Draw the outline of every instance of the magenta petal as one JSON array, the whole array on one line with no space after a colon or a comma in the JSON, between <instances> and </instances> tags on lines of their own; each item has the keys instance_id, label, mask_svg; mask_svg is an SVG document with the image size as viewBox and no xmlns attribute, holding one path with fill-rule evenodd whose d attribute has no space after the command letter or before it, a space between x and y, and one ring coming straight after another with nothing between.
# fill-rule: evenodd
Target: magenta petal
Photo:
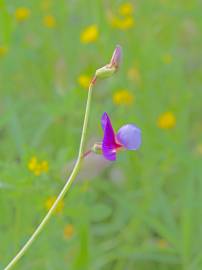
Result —
<instances>
[{"instance_id":1,"label":"magenta petal","mask_svg":"<svg viewBox=\"0 0 202 270\"><path fill-rule=\"evenodd\" d=\"M140 147L141 143L141 131L139 128L132 124L128 124L123 126L122 126L119 130L117 134L117 139L126 149L131 150L136 150Z\"/></svg>"},{"instance_id":2,"label":"magenta petal","mask_svg":"<svg viewBox=\"0 0 202 270\"><path fill-rule=\"evenodd\" d=\"M115 139L115 134L112 126L111 123L110 119L106 112L102 115L101 122L104 134L102 144L102 151L105 158L112 161L116 160L116 147L117 145Z\"/></svg>"}]
</instances>

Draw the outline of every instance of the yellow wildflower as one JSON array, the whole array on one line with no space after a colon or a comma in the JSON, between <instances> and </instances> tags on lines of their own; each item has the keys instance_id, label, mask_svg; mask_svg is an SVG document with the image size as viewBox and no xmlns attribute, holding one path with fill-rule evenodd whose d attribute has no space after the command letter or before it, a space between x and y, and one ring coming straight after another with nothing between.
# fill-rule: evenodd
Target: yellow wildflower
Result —
<instances>
[{"instance_id":1,"label":"yellow wildflower","mask_svg":"<svg viewBox=\"0 0 202 270\"><path fill-rule=\"evenodd\" d=\"M121 5L120 5L119 9L119 13L124 16L132 15L134 7L133 7L132 3L131 3L127 2L129 3L125 3Z\"/></svg>"},{"instance_id":2,"label":"yellow wildflower","mask_svg":"<svg viewBox=\"0 0 202 270\"><path fill-rule=\"evenodd\" d=\"M98 38L98 29L97 25L91 25L89 26L83 30L80 36L80 41L85 44L91 43L96 41Z\"/></svg>"},{"instance_id":3,"label":"yellow wildflower","mask_svg":"<svg viewBox=\"0 0 202 270\"><path fill-rule=\"evenodd\" d=\"M157 126L160 128L165 129L169 129L175 127L176 123L176 119L175 115L171 112L166 112L161 115L159 117L157 121Z\"/></svg>"},{"instance_id":4,"label":"yellow wildflower","mask_svg":"<svg viewBox=\"0 0 202 270\"><path fill-rule=\"evenodd\" d=\"M37 163L35 166L35 168L33 170L34 175L37 176L41 175L42 171L43 172L41 168L40 164Z\"/></svg>"},{"instance_id":5,"label":"yellow wildflower","mask_svg":"<svg viewBox=\"0 0 202 270\"><path fill-rule=\"evenodd\" d=\"M20 22L24 21L28 19L30 15L30 9L25 7L20 7L16 9L15 14L16 20Z\"/></svg>"},{"instance_id":6,"label":"yellow wildflower","mask_svg":"<svg viewBox=\"0 0 202 270\"><path fill-rule=\"evenodd\" d=\"M88 89L89 85L90 85L91 77L87 75L83 74L78 77L78 82L81 87Z\"/></svg>"},{"instance_id":7,"label":"yellow wildflower","mask_svg":"<svg viewBox=\"0 0 202 270\"><path fill-rule=\"evenodd\" d=\"M64 229L64 237L65 239L69 239L73 236L74 232L74 226L71 224L67 224Z\"/></svg>"},{"instance_id":8,"label":"yellow wildflower","mask_svg":"<svg viewBox=\"0 0 202 270\"><path fill-rule=\"evenodd\" d=\"M138 68L133 67L128 70L128 74L127 74L129 79L132 81L136 81L134 82L139 83L140 81L140 73L138 69Z\"/></svg>"},{"instance_id":9,"label":"yellow wildflower","mask_svg":"<svg viewBox=\"0 0 202 270\"><path fill-rule=\"evenodd\" d=\"M121 30L126 30L131 29L134 25L134 18L132 16L128 16L124 18L120 18L116 16L112 16L110 19L110 24L111 22L112 27L117 28Z\"/></svg>"},{"instance_id":10,"label":"yellow wildflower","mask_svg":"<svg viewBox=\"0 0 202 270\"><path fill-rule=\"evenodd\" d=\"M35 168L37 164L37 158L34 156L33 156L28 163L28 169L31 171L33 171Z\"/></svg>"},{"instance_id":11,"label":"yellow wildflower","mask_svg":"<svg viewBox=\"0 0 202 270\"><path fill-rule=\"evenodd\" d=\"M48 172L49 167L48 162L44 160L40 162L38 160L34 155L29 161L28 164L28 169L31 171L37 176L41 175L44 172Z\"/></svg>"},{"instance_id":12,"label":"yellow wildflower","mask_svg":"<svg viewBox=\"0 0 202 270\"><path fill-rule=\"evenodd\" d=\"M165 53L162 57L162 61L166 64L171 64L172 60L172 55L168 53L166 55Z\"/></svg>"},{"instance_id":13,"label":"yellow wildflower","mask_svg":"<svg viewBox=\"0 0 202 270\"><path fill-rule=\"evenodd\" d=\"M44 26L48 28L54 28L56 24L56 21L54 16L52 15L46 15L45 17L44 15L43 22Z\"/></svg>"},{"instance_id":14,"label":"yellow wildflower","mask_svg":"<svg viewBox=\"0 0 202 270\"><path fill-rule=\"evenodd\" d=\"M48 172L49 168L49 165L47 161L45 160L43 160L40 165L41 170L44 172Z\"/></svg>"},{"instance_id":15,"label":"yellow wildflower","mask_svg":"<svg viewBox=\"0 0 202 270\"><path fill-rule=\"evenodd\" d=\"M4 46L0 46L0 57L6 55L8 51L8 48Z\"/></svg>"},{"instance_id":16,"label":"yellow wildflower","mask_svg":"<svg viewBox=\"0 0 202 270\"><path fill-rule=\"evenodd\" d=\"M54 196L50 197L45 201L45 207L47 211L49 211L51 207L52 207L56 199L56 197ZM61 213L64 207L64 202L62 199L58 204L55 210L56 213Z\"/></svg>"},{"instance_id":17,"label":"yellow wildflower","mask_svg":"<svg viewBox=\"0 0 202 270\"><path fill-rule=\"evenodd\" d=\"M113 100L114 104L119 105L131 105L133 103L134 99L134 95L130 92L127 90L122 90L115 92L113 96Z\"/></svg>"}]
</instances>

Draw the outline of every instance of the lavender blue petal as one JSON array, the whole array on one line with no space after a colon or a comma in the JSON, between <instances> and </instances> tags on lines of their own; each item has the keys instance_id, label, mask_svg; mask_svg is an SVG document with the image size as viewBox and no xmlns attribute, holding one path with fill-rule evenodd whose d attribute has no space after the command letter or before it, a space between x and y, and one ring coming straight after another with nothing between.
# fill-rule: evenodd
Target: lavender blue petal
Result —
<instances>
[{"instance_id":1,"label":"lavender blue petal","mask_svg":"<svg viewBox=\"0 0 202 270\"><path fill-rule=\"evenodd\" d=\"M122 126L119 130L117 134L117 139L126 149L131 150L136 150L140 147L141 143L141 131L139 128L132 124L128 124L123 126Z\"/></svg>"},{"instance_id":2,"label":"lavender blue petal","mask_svg":"<svg viewBox=\"0 0 202 270\"><path fill-rule=\"evenodd\" d=\"M109 117L107 113L105 112L104 112L101 118L101 125L104 133L105 127L106 125L109 120Z\"/></svg>"},{"instance_id":3,"label":"lavender blue petal","mask_svg":"<svg viewBox=\"0 0 202 270\"><path fill-rule=\"evenodd\" d=\"M110 64L116 67L117 69L119 65L122 57L122 49L120 45L117 45L114 51L111 59Z\"/></svg>"},{"instance_id":4,"label":"lavender blue petal","mask_svg":"<svg viewBox=\"0 0 202 270\"><path fill-rule=\"evenodd\" d=\"M104 134L102 142L102 151L105 158L112 161L116 160L116 147L115 134L112 126L111 123L110 119L106 112L102 115L101 122L101 123L103 130Z\"/></svg>"}]
</instances>

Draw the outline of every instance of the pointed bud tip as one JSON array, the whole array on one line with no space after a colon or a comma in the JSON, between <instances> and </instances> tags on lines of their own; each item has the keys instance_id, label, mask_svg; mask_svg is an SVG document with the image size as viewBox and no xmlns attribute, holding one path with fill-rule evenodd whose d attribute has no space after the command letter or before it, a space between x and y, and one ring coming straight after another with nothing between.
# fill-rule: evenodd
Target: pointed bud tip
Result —
<instances>
[{"instance_id":1,"label":"pointed bud tip","mask_svg":"<svg viewBox=\"0 0 202 270\"><path fill-rule=\"evenodd\" d=\"M113 53L110 63L110 65L116 68L117 70L121 61L122 55L122 47L120 45L116 45L116 47Z\"/></svg>"}]
</instances>

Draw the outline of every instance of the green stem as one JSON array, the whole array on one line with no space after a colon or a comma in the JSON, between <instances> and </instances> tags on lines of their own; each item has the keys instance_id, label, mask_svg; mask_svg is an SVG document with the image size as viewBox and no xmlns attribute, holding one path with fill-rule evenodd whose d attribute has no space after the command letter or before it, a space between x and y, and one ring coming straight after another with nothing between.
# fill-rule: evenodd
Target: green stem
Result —
<instances>
[{"instance_id":1,"label":"green stem","mask_svg":"<svg viewBox=\"0 0 202 270\"><path fill-rule=\"evenodd\" d=\"M15 265L19 260L25 253L29 248L36 238L40 233L43 229L53 214L60 201L61 201L71 186L73 182L79 171L81 163L84 150L84 147L86 136L88 121L89 117L92 94L92 92L93 86L95 82L95 78L94 78L91 83L89 87L88 95L85 114L80 144L79 152L77 160L72 172L63 188L52 206L42 221L29 239L17 254L11 261L4 269L4 270L8 270L15 266Z\"/></svg>"}]
</instances>

